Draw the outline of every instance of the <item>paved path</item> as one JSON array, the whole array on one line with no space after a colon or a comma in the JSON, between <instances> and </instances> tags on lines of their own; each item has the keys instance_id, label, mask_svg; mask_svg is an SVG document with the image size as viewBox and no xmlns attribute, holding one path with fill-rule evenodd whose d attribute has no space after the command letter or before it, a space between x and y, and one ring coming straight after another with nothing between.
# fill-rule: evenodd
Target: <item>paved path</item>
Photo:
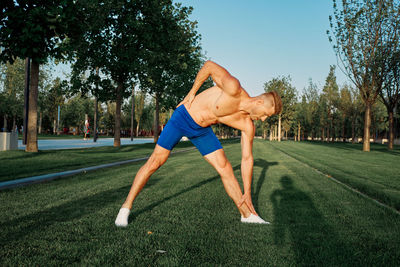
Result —
<instances>
[{"instance_id":1,"label":"paved path","mask_svg":"<svg viewBox=\"0 0 400 267\"><path fill-rule=\"evenodd\" d=\"M113 146L114 138L98 138L97 142L93 142L93 139L86 140L80 139L52 139L38 140L38 144L39 150L50 150L63 149L84 148L106 146ZM121 145L141 144L148 143L153 143L153 138L134 138L132 142L129 138L121 138ZM22 140L18 140L18 149L24 150L26 145L22 145Z\"/></svg>"},{"instance_id":2,"label":"paved path","mask_svg":"<svg viewBox=\"0 0 400 267\"><path fill-rule=\"evenodd\" d=\"M88 167L82 168L80 169L61 172L42 175L13 180L10 181L0 182L0 190L31 184L36 183L52 180L63 177L70 176L81 173L86 173L86 172L100 169L128 164L134 162L147 160L150 157L143 157L134 159L111 163ZM179 153L188 151L196 149L195 147L190 147L192 148L183 149L176 151L171 152L171 154Z\"/></svg>"}]
</instances>

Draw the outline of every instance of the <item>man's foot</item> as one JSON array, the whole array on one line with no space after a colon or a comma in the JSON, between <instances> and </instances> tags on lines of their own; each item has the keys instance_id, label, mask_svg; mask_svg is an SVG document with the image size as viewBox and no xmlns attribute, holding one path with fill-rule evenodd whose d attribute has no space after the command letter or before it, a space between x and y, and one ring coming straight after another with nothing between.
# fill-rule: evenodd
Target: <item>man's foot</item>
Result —
<instances>
[{"instance_id":1,"label":"man's foot","mask_svg":"<svg viewBox=\"0 0 400 267\"><path fill-rule=\"evenodd\" d=\"M251 223L266 224L270 224L269 222L265 221L260 217L259 216L254 214L250 214L250 216L246 218L242 216L241 218L241 222L244 223Z\"/></svg>"},{"instance_id":2,"label":"man's foot","mask_svg":"<svg viewBox=\"0 0 400 267\"><path fill-rule=\"evenodd\" d=\"M130 214L130 210L127 208L121 208L119 211L119 212L115 221L115 225L119 227L126 227L128 224L128 218Z\"/></svg>"}]
</instances>

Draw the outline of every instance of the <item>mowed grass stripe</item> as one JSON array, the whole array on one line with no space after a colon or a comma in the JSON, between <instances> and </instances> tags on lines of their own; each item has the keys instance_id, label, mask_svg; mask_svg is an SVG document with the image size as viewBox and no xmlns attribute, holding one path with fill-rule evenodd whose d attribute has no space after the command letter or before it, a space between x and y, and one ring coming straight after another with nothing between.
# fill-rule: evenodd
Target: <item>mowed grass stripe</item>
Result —
<instances>
[{"instance_id":1,"label":"mowed grass stripe","mask_svg":"<svg viewBox=\"0 0 400 267\"><path fill-rule=\"evenodd\" d=\"M330 176L334 177L340 181L371 197L383 203L400 211L400 167L398 163L400 159L400 154L398 149L393 151L387 151L383 146L373 144L371 148L371 152L362 152L360 145L344 144L328 144L305 142L296 143L294 142L279 142L272 145L300 161Z\"/></svg>"},{"instance_id":2,"label":"mowed grass stripe","mask_svg":"<svg viewBox=\"0 0 400 267\"><path fill-rule=\"evenodd\" d=\"M255 162L253 188L253 201L260 215L273 223L269 226L241 224L235 206L226 194L219 177L209 164L205 162L197 150L172 156L149 181L135 203L129 226L125 229L116 228L113 224L117 212L125 198L133 178L142 163L97 171L47 183L0 192L2 203L0 210L3 215L0 220L0 261L2 265L154 265L194 266L227 265L281 266L298 265L395 265L400 257L399 253L400 227L398 217L368 201L329 181L324 177L292 160L263 141L256 141L254 145ZM225 144L224 148L237 176L240 176L240 144ZM158 249L168 251L164 254L156 253Z\"/></svg>"},{"instance_id":3,"label":"mowed grass stripe","mask_svg":"<svg viewBox=\"0 0 400 267\"><path fill-rule=\"evenodd\" d=\"M328 178L332 181L344 187L357 194L374 202L378 205L390 210L400 216L400 212L394 208L383 203L365 194L364 194L356 189L340 181L328 174L324 173L317 169L311 166L304 162L297 159L284 151L281 150L275 146L273 146L273 147L286 155L290 158L294 159L306 167L311 169L320 174Z\"/></svg>"}]
</instances>

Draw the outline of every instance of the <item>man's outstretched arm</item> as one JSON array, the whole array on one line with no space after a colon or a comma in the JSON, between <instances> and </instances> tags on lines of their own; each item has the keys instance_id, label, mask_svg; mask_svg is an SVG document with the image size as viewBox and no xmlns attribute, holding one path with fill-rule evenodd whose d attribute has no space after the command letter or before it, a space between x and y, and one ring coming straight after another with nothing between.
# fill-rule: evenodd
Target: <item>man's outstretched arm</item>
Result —
<instances>
[{"instance_id":1,"label":"man's outstretched arm","mask_svg":"<svg viewBox=\"0 0 400 267\"><path fill-rule=\"evenodd\" d=\"M253 127L249 127L244 131L242 131L241 142L242 153L241 170L244 189L244 194L241 200L241 204L246 203L252 213L257 215L252 203L251 194L251 190L253 170L254 161L252 152L254 135L255 131L254 123L251 123Z\"/></svg>"},{"instance_id":2,"label":"man's outstretched arm","mask_svg":"<svg viewBox=\"0 0 400 267\"><path fill-rule=\"evenodd\" d=\"M211 76L216 85L222 89L222 90L228 94L233 95L240 93L240 89L241 87L239 81L229 73L226 69L212 61L206 61L205 63L199 71L196 77L193 85L190 91L183 101L177 106L179 106L187 102L191 104L197 92L200 88L203 83Z\"/></svg>"}]
</instances>

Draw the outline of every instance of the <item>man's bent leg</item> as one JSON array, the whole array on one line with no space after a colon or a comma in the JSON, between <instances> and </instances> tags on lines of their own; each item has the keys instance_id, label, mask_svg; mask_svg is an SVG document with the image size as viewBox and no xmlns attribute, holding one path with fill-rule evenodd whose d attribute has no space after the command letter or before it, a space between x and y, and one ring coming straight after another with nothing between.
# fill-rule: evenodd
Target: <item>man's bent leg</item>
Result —
<instances>
[{"instance_id":1,"label":"man's bent leg","mask_svg":"<svg viewBox=\"0 0 400 267\"><path fill-rule=\"evenodd\" d=\"M240 213L241 213L242 217L249 217L251 213L249 209L245 203L239 207L239 205L242 195L242 191L238 182L234 175L233 169L224 152L222 148L211 153L204 156L204 157L216 170L220 175L225 189L227 193L231 198L234 202L238 208Z\"/></svg>"},{"instance_id":2,"label":"man's bent leg","mask_svg":"<svg viewBox=\"0 0 400 267\"><path fill-rule=\"evenodd\" d=\"M152 174L160 167L165 163L168 158L170 154L170 150L164 148L158 145L157 144L152 154L145 164L140 168L136 175L132 185L129 193L125 201L122 206L115 222L116 226L127 226L128 222L128 218L132 204L135 199L139 193L145 185Z\"/></svg>"}]
</instances>

